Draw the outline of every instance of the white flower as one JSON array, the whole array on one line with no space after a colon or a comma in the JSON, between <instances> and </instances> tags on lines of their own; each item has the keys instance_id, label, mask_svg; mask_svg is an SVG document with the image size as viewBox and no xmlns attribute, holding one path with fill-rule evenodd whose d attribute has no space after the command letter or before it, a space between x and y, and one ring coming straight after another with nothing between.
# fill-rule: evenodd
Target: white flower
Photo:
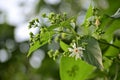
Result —
<instances>
[{"instance_id":1,"label":"white flower","mask_svg":"<svg viewBox=\"0 0 120 80\"><path fill-rule=\"evenodd\" d=\"M68 56L71 57L75 57L76 61L79 57L80 59L83 55L83 50L86 50L84 48L80 47L76 47L76 46L75 42L72 46L74 48L68 48L68 50L72 53Z\"/></svg>"}]
</instances>

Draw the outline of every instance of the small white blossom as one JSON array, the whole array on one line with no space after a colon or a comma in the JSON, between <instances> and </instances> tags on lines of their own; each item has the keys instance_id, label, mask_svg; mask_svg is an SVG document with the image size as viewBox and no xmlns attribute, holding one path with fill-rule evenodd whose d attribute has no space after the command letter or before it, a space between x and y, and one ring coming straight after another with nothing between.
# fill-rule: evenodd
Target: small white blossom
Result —
<instances>
[{"instance_id":1,"label":"small white blossom","mask_svg":"<svg viewBox=\"0 0 120 80\"><path fill-rule=\"evenodd\" d=\"M86 50L84 48L80 47L76 47L76 46L75 42L72 46L74 48L68 48L68 50L72 53L68 56L71 57L75 57L76 61L79 57L80 59L83 55L83 50Z\"/></svg>"}]
</instances>

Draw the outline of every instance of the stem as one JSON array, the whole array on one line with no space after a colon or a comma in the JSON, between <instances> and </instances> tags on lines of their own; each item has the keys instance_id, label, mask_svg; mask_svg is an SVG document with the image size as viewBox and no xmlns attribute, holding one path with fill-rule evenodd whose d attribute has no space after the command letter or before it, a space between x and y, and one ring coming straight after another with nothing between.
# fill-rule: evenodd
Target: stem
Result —
<instances>
[{"instance_id":1,"label":"stem","mask_svg":"<svg viewBox=\"0 0 120 80\"><path fill-rule=\"evenodd\" d=\"M108 80L108 78L106 77L104 77L104 80Z\"/></svg>"},{"instance_id":2,"label":"stem","mask_svg":"<svg viewBox=\"0 0 120 80\"><path fill-rule=\"evenodd\" d=\"M118 49L120 49L120 47L113 44L108 43L98 40L99 43L100 41L100 43L108 45Z\"/></svg>"},{"instance_id":3,"label":"stem","mask_svg":"<svg viewBox=\"0 0 120 80\"><path fill-rule=\"evenodd\" d=\"M119 69L118 67L118 63L116 63L116 71L115 76L113 80L117 80L118 73Z\"/></svg>"}]
</instances>

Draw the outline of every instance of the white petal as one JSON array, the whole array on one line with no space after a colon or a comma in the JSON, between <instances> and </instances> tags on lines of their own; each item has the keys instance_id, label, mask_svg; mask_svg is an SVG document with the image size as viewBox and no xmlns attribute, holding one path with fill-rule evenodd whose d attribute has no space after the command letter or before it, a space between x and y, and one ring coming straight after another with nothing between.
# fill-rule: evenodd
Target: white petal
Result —
<instances>
[{"instance_id":1,"label":"white petal","mask_svg":"<svg viewBox=\"0 0 120 80\"><path fill-rule=\"evenodd\" d=\"M81 57L78 55L76 55L75 57L75 61L76 60Z\"/></svg>"},{"instance_id":2,"label":"white petal","mask_svg":"<svg viewBox=\"0 0 120 80\"><path fill-rule=\"evenodd\" d=\"M74 57L75 55L76 54L72 53L68 56L70 57Z\"/></svg>"},{"instance_id":3,"label":"white petal","mask_svg":"<svg viewBox=\"0 0 120 80\"><path fill-rule=\"evenodd\" d=\"M79 54L81 58L82 56L83 58L83 52L82 52Z\"/></svg>"},{"instance_id":4,"label":"white petal","mask_svg":"<svg viewBox=\"0 0 120 80\"><path fill-rule=\"evenodd\" d=\"M82 47L78 47L79 51L80 50L84 49Z\"/></svg>"},{"instance_id":5,"label":"white petal","mask_svg":"<svg viewBox=\"0 0 120 80\"><path fill-rule=\"evenodd\" d=\"M85 50L85 48L82 48L82 50Z\"/></svg>"},{"instance_id":6,"label":"white petal","mask_svg":"<svg viewBox=\"0 0 120 80\"><path fill-rule=\"evenodd\" d=\"M75 48L76 48L76 44L74 43L72 47Z\"/></svg>"},{"instance_id":7,"label":"white petal","mask_svg":"<svg viewBox=\"0 0 120 80\"><path fill-rule=\"evenodd\" d=\"M77 48L80 50L86 50L84 48L80 47Z\"/></svg>"},{"instance_id":8,"label":"white petal","mask_svg":"<svg viewBox=\"0 0 120 80\"><path fill-rule=\"evenodd\" d=\"M75 57L75 61L76 60L79 58Z\"/></svg>"},{"instance_id":9,"label":"white petal","mask_svg":"<svg viewBox=\"0 0 120 80\"><path fill-rule=\"evenodd\" d=\"M79 54L77 54L75 55L75 59L76 61L79 57L80 58Z\"/></svg>"},{"instance_id":10,"label":"white petal","mask_svg":"<svg viewBox=\"0 0 120 80\"><path fill-rule=\"evenodd\" d=\"M73 49L72 48L68 48L69 51L72 52L73 52Z\"/></svg>"},{"instance_id":11,"label":"white petal","mask_svg":"<svg viewBox=\"0 0 120 80\"><path fill-rule=\"evenodd\" d=\"M75 56L78 58L80 58L80 55L78 54Z\"/></svg>"}]
</instances>

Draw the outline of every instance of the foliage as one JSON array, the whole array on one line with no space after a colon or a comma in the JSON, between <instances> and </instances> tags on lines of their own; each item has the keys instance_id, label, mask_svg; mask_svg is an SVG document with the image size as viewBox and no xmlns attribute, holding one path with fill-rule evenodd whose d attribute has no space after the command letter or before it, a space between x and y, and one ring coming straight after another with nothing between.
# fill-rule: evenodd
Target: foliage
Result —
<instances>
[{"instance_id":1,"label":"foliage","mask_svg":"<svg viewBox=\"0 0 120 80\"><path fill-rule=\"evenodd\" d=\"M119 69L120 61L119 62L120 57L119 52L120 54L120 38L119 29L120 29L118 25L120 23L119 19L119 15L120 13L118 8L118 10L114 15L110 16L102 14L99 14L99 10L95 8L93 8L91 4L86 14L86 15L85 19L82 25L78 26L76 24L76 16L74 17L68 18L66 13L60 14L50 13L49 15L45 14L43 14L43 18L48 19L50 23L50 25L49 26L43 25L39 26L40 22L40 20L39 19L35 19L30 22L29 28L35 27L39 27L39 32L35 36L31 31L30 36L30 49L28 54L28 58L31 54L31 53L44 45L47 45L52 44L53 40L54 41L59 44L60 48L55 50L49 50L48 52L49 56L53 58L55 61L56 57L61 59L60 60L60 74L61 80L75 80L96 79L114 80L119 80L120 78L118 75L120 73ZM114 72L114 68L115 66L116 70ZM102 22L105 21L107 22Z\"/></svg>"}]
</instances>

